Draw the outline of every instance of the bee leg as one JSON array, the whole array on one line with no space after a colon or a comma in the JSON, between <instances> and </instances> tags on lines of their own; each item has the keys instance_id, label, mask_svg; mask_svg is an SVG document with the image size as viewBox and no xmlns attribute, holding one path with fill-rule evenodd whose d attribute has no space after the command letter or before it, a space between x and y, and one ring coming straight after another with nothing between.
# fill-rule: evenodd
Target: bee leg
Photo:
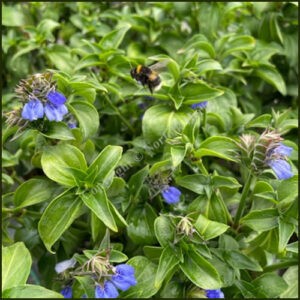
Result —
<instances>
[{"instance_id":1,"label":"bee leg","mask_svg":"<svg viewBox=\"0 0 300 300\"><path fill-rule=\"evenodd\" d=\"M151 93L152 94L153 94L153 90L151 84L148 84L149 89Z\"/></svg>"}]
</instances>

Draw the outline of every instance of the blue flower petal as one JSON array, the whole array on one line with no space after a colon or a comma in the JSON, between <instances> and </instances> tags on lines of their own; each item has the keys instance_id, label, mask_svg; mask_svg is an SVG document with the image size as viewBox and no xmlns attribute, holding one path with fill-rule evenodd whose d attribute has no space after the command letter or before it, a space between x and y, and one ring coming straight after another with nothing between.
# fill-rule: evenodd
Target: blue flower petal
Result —
<instances>
[{"instance_id":1,"label":"blue flower petal","mask_svg":"<svg viewBox=\"0 0 300 300\"><path fill-rule=\"evenodd\" d=\"M57 105L61 105L65 103L67 99L66 98L63 94L56 91L50 91L52 92L48 93L47 98L52 104Z\"/></svg>"},{"instance_id":2,"label":"blue flower petal","mask_svg":"<svg viewBox=\"0 0 300 300\"><path fill-rule=\"evenodd\" d=\"M45 114L49 121L62 121L64 115L68 113L68 110L66 106L65 105L61 105L57 106L49 102L47 102L45 106Z\"/></svg>"},{"instance_id":3,"label":"blue flower petal","mask_svg":"<svg viewBox=\"0 0 300 300\"><path fill-rule=\"evenodd\" d=\"M116 272L117 274L126 275L134 275L135 269L130 265L125 264L121 264L114 267L116 268Z\"/></svg>"},{"instance_id":4,"label":"blue flower petal","mask_svg":"<svg viewBox=\"0 0 300 300\"><path fill-rule=\"evenodd\" d=\"M111 279L112 283L119 289L123 291L125 291L129 289L132 286L136 285L136 280L133 275L124 276L122 275L113 275Z\"/></svg>"},{"instance_id":5,"label":"blue flower petal","mask_svg":"<svg viewBox=\"0 0 300 300\"><path fill-rule=\"evenodd\" d=\"M191 108L195 109L199 108L200 109L205 109L207 107L208 101L202 101L204 102L195 103L191 105Z\"/></svg>"},{"instance_id":6,"label":"blue flower petal","mask_svg":"<svg viewBox=\"0 0 300 300\"><path fill-rule=\"evenodd\" d=\"M173 186L169 187L163 191L162 190L162 195L166 203L170 204L174 204L178 203L180 199L181 191L175 187L171 187Z\"/></svg>"},{"instance_id":7,"label":"blue flower petal","mask_svg":"<svg viewBox=\"0 0 300 300\"><path fill-rule=\"evenodd\" d=\"M224 298L224 294L220 289L216 289L214 290L208 290L204 291L206 292L206 297L209 298Z\"/></svg>"},{"instance_id":8,"label":"blue flower petal","mask_svg":"<svg viewBox=\"0 0 300 300\"><path fill-rule=\"evenodd\" d=\"M40 100L36 99L37 100L31 100L27 103L24 106L21 115L23 119L32 121L41 118L43 118L44 114L44 108L42 103Z\"/></svg>"},{"instance_id":9,"label":"blue flower petal","mask_svg":"<svg viewBox=\"0 0 300 300\"><path fill-rule=\"evenodd\" d=\"M102 288L100 285L96 285L95 292L95 298L117 298L119 294L119 293L114 285L109 281L105 281L104 285Z\"/></svg>"},{"instance_id":10,"label":"blue flower petal","mask_svg":"<svg viewBox=\"0 0 300 300\"><path fill-rule=\"evenodd\" d=\"M61 293L64 297L65 298L72 298L72 288L70 286L66 286L61 292Z\"/></svg>"},{"instance_id":11,"label":"blue flower petal","mask_svg":"<svg viewBox=\"0 0 300 300\"><path fill-rule=\"evenodd\" d=\"M279 146L274 149L274 153L277 154L285 156L290 156L293 149L293 148L286 146L281 143Z\"/></svg>"},{"instance_id":12,"label":"blue flower petal","mask_svg":"<svg viewBox=\"0 0 300 300\"><path fill-rule=\"evenodd\" d=\"M293 175L292 170L290 165L286 160L280 159L272 159L267 162L268 165L272 168L276 175L278 179L288 179L292 177Z\"/></svg>"}]
</instances>

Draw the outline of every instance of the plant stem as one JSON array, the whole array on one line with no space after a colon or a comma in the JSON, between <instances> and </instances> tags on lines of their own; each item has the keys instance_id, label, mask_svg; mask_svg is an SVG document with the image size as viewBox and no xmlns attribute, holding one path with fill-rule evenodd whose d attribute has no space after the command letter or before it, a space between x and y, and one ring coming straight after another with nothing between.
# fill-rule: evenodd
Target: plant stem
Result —
<instances>
[{"instance_id":1,"label":"plant stem","mask_svg":"<svg viewBox=\"0 0 300 300\"><path fill-rule=\"evenodd\" d=\"M118 116L125 125L130 129L132 133L135 133L135 131L133 127L131 125L123 116L120 112L118 108L113 104L109 98L110 97L105 96L104 97L111 108L116 112Z\"/></svg>"},{"instance_id":2,"label":"plant stem","mask_svg":"<svg viewBox=\"0 0 300 300\"><path fill-rule=\"evenodd\" d=\"M239 222L239 221L241 217L245 206L246 200L250 187L252 179L252 175L250 172L245 183L242 193L238 209L235 217L233 226L236 227Z\"/></svg>"},{"instance_id":3,"label":"plant stem","mask_svg":"<svg viewBox=\"0 0 300 300\"><path fill-rule=\"evenodd\" d=\"M204 175L208 175L209 174L202 161L202 159L199 159L196 163L199 168Z\"/></svg>"},{"instance_id":4,"label":"plant stem","mask_svg":"<svg viewBox=\"0 0 300 300\"><path fill-rule=\"evenodd\" d=\"M272 265L266 266L263 270L263 272L269 272L281 269L284 269L290 266L297 265L298 265L298 260L294 259L291 260L283 262L280 262Z\"/></svg>"}]
</instances>

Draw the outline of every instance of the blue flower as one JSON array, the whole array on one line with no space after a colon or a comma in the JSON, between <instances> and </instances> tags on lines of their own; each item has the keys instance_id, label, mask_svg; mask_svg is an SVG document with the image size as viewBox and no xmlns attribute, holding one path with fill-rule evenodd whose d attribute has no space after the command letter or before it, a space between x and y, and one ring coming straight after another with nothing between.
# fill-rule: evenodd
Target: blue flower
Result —
<instances>
[{"instance_id":1,"label":"blue flower","mask_svg":"<svg viewBox=\"0 0 300 300\"><path fill-rule=\"evenodd\" d=\"M65 103L67 99L66 98L63 94L56 91L52 91L48 93L47 98L51 103L58 106L63 104Z\"/></svg>"},{"instance_id":2,"label":"blue flower","mask_svg":"<svg viewBox=\"0 0 300 300\"><path fill-rule=\"evenodd\" d=\"M195 109L199 108L200 109L205 109L207 107L208 101L205 101L197 103L191 105L191 108Z\"/></svg>"},{"instance_id":3,"label":"blue flower","mask_svg":"<svg viewBox=\"0 0 300 300\"><path fill-rule=\"evenodd\" d=\"M208 290L204 291L206 292L206 297L209 298L224 298L224 296L223 292L219 289L214 289L216 290Z\"/></svg>"},{"instance_id":4,"label":"blue flower","mask_svg":"<svg viewBox=\"0 0 300 300\"><path fill-rule=\"evenodd\" d=\"M292 170L290 164L286 161L286 157L291 155L293 148L286 146L281 143L277 145L268 151L267 152L266 159L265 161L268 166L272 168L272 169L275 173L278 179L287 179L292 177L293 175Z\"/></svg>"},{"instance_id":5,"label":"blue flower","mask_svg":"<svg viewBox=\"0 0 300 300\"><path fill-rule=\"evenodd\" d=\"M61 292L61 293L64 297L65 298L72 298L72 288L70 286L66 286Z\"/></svg>"},{"instance_id":6,"label":"blue flower","mask_svg":"<svg viewBox=\"0 0 300 300\"><path fill-rule=\"evenodd\" d=\"M285 160L281 159L275 159L268 161L268 163L267 164L272 168L276 175L279 180L292 178L293 174L290 164Z\"/></svg>"},{"instance_id":7,"label":"blue flower","mask_svg":"<svg viewBox=\"0 0 300 300\"><path fill-rule=\"evenodd\" d=\"M47 102L45 106L45 114L49 121L62 121L64 115L68 113L68 109L67 108L64 104L60 105L56 105L50 102Z\"/></svg>"},{"instance_id":8,"label":"blue flower","mask_svg":"<svg viewBox=\"0 0 300 300\"><path fill-rule=\"evenodd\" d=\"M170 204L174 204L178 203L180 199L181 191L175 187L170 186L172 187L167 187L166 189L162 191L162 195L166 203Z\"/></svg>"},{"instance_id":9,"label":"blue flower","mask_svg":"<svg viewBox=\"0 0 300 300\"><path fill-rule=\"evenodd\" d=\"M111 279L112 283L119 289L123 291L125 291L129 289L132 286L136 285L136 280L134 276L134 269L132 266L125 264L121 264L115 267L115 274L117 275L113 275Z\"/></svg>"},{"instance_id":10,"label":"blue flower","mask_svg":"<svg viewBox=\"0 0 300 300\"><path fill-rule=\"evenodd\" d=\"M71 129L76 128L77 127L77 123L75 122L70 121L70 122L67 123L68 127Z\"/></svg>"},{"instance_id":11,"label":"blue flower","mask_svg":"<svg viewBox=\"0 0 300 300\"><path fill-rule=\"evenodd\" d=\"M118 297L119 294L116 288L113 284L113 283L109 281L105 281L105 282L103 287L97 284L95 290L95 298L114 298Z\"/></svg>"},{"instance_id":12,"label":"blue flower","mask_svg":"<svg viewBox=\"0 0 300 300\"><path fill-rule=\"evenodd\" d=\"M41 101L37 99L35 99L30 101L24 105L21 115L23 119L29 120L31 121L36 120L40 118L43 118L44 114L44 109L43 105Z\"/></svg>"}]
</instances>

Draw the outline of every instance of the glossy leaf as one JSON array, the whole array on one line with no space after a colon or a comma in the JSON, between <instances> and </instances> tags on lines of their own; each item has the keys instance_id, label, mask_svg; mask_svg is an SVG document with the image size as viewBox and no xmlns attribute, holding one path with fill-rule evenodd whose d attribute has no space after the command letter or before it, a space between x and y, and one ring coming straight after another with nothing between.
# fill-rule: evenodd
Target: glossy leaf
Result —
<instances>
[{"instance_id":1,"label":"glossy leaf","mask_svg":"<svg viewBox=\"0 0 300 300\"><path fill-rule=\"evenodd\" d=\"M53 180L63 185L71 187L76 185L77 183L75 178L77 174L74 172L72 168L85 172L87 168L86 162L83 153L77 148L71 145L65 144L58 144L60 145L45 148L41 158L41 162L43 170L48 177Z\"/></svg>"},{"instance_id":2,"label":"glossy leaf","mask_svg":"<svg viewBox=\"0 0 300 300\"><path fill-rule=\"evenodd\" d=\"M214 267L210 263L194 250L191 249L185 253L184 258L184 262L179 265L181 269L188 278L190 280L197 286L203 289L217 289L221 287L222 283L220 279L219 275Z\"/></svg>"},{"instance_id":3,"label":"glossy leaf","mask_svg":"<svg viewBox=\"0 0 300 300\"><path fill-rule=\"evenodd\" d=\"M154 225L155 234L161 246L165 247L169 245L169 243L173 243L175 236L175 228L172 224L168 218L162 215L163 216L160 216L155 220Z\"/></svg>"},{"instance_id":4,"label":"glossy leaf","mask_svg":"<svg viewBox=\"0 0 300 300\"><path fill-rule=\"evenodd\" d=\"M60 298L64 298L63 295L52 290L44 288L44 287L37 285L27 284L23 284L25 285L21 285L13 287L4 291L2 295L5 298L20 298L24 299L28 298L32 299L33 298L51 298L55 299Z\"/></svg>"},{"instance_id":5,"label":"glossy leaf","mask_svg":"<svg viewBox=\"0 0 300 300\"><path fill-rule=\"evenodd\" d=\"M54 253L51 249L52 245L55 243L74 221L77 218L84 212L83 207L84 206L80 198L74 196L72 192L68 190L54 199L47 207L44 212L38 224L38 229L40 236L46 247L49 252Z\"/></svg>"},{"instance_id":6,"label":"glossy leaf","mask_svg":"<svg viewBox=\"0 0 300 300\"><path fill-rule=\"evenodd\" d=\"M95 107L91 104L87 102L79 101L73 101L70 105L70 110L74 115L78 121L80 129L82 130L84 139L91 137L96 134L96 133L99 128L99 116L97 111Z\"/></svg>"},{"instance_id":7,"label":"glossy leaf","mask_svg":"<svg viewBox=\"0 0 300 300\"><path fill-rule=\"evenodd\" d=\"M57 185L50 181L46 179L33 178L23 183L23 184L18 187L14 195L14 202L16 206L20 208L32 205L43 202L50 199L57 189Z\"/></svg>"},{"instance_id":8,"label":"glossy leaf","mask_svg":"<svg viewBox=\"0 0 300 300\"><path fill-rule=\"evenodd\" d=\"M169 246L165 247L160 257L159 263L155 278L155 287L160 288L164 280L173 270L179 263L179 262L178 258L174 255L173 249L172 251Z\"/></svg>"},{"instance_id":9,"label":"glossy leaf","mask_svg":"<svg viewBox=\"0 0 300 300\"><path fill-rule=\"evenodd\" d=\"M204 240L209 240L214 238L226 232L229 227L228 225L213 221L212 221L208 219L204 216L200 214L196 221L195 220L194 226L200 235Z\"/></svg>"},{"instance_id":10,"label":"glossy leaf","mask_svg":"<svg viewBox=\"0 0 300 300\"><path fill-rule=\"evenodd\" d=\"M2 291L27 283L26 282L30 273L32 261L30 252L26 247L23 242L18 242L10 246L2 248ZM5 292L9 293L8 291Z\"/></svg>"}]
</instances>

